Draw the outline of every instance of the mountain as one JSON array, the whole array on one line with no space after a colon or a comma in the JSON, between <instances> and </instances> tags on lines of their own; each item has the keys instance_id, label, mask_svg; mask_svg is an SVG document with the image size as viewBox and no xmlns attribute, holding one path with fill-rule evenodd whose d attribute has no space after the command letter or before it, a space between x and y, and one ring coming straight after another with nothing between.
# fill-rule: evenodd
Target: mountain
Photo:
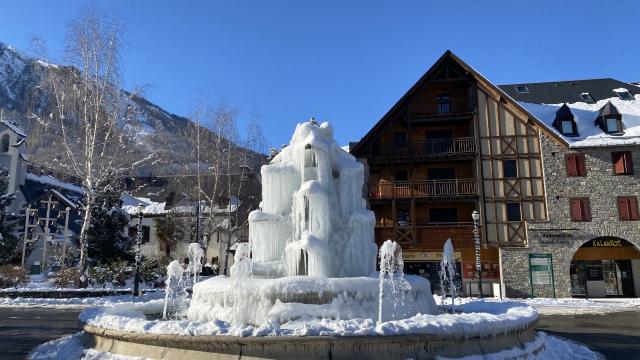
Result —
<instances>
[{"instance_id":1,"label":"mountain","mask_svg":"<svg viewBox=\"0 0 640 360\"><path fill-rule=\"evenodd\" d=\"M51 103L52 95L46 92L40 85L47 69L54 66L54 73L62 67L23 54L10 46L0 42L0 108L4 109L3 118L14 122L29 134L30 153L31 161L45 165L54 163L53 159L59 159L62 152L60 136L37 119L49 116L45 113L45 104ZM127 98L135 108L135 117L122 126L122 131L128 139L127 143L131 151L141 158L151 153L157 154L158 160L136 168L132 176L194 174L196 167L193 135L194 123L187 118L168 112L141 96L132 96L122 89L123 98ZM250 151L250 157L254 170L265 161L265 155ZM206 130L203 136L204 141L211 141L215 135L212 131ZM245 150L234 143L233 148L239 152ZM201 168L210 168L205 162L200 164ZM27 116L32 113L38 116Z\"/></svg>"}]
</instances>

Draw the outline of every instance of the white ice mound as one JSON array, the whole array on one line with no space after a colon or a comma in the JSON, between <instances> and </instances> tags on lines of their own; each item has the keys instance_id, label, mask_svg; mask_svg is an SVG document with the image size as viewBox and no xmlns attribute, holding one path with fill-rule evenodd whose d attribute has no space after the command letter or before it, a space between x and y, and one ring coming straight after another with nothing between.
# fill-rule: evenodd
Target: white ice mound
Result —
<instances>
[{"instance_id":1,"label":"white ice mound","mask_svg":"<svg viewBox=\"0 0 640 360\"><path fill-rule=\"evenodd\" d=\"M260 268L271 274L277 270L282 275L302 275L332 277L367 276L375 270L376 248L374 241L375 216L367 209L363 197L364 167L355 158L340 147L333 138L333 129L327 122L318 125L313 122L298 124L289 145L282 150L269 164L262 167L262 208L253 212L249 219L249 239L253 261L256 265L256 275L260 276Z\"/></svg>"}]
</instances>

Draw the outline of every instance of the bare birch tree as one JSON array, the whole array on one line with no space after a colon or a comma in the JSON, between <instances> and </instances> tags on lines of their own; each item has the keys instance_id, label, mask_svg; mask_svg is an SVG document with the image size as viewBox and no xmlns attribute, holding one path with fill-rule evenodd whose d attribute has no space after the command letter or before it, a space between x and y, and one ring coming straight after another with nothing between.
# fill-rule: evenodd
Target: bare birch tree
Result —
<instances>
[{"instance_id":1,"label":"bare birch tree","mask_svg":"<svg viewBox=\"0 0 640 360\"><path fill-rule=\"evenodd\" d=\"M66 42L65 59L69 66L57 67L50 67L45 81L54 97L51 106L50 120L61 133L63 153L63 157L57 165L82 180L82 187L84 191L83 222L79 236L80 268L84 269L87 261L88 235L92 223L91 210L95 204L97 194L105 188L115 186L123 175L145 159L134 161L131 153L125 153L127 138L120 129L129 116L135 116L135 107L131 101L132 93L123 93L120 86L120 50L123 42L122 25L117 18L109 17L92 10L88 10L69 24Z\"/></svg>"}]
</instances>

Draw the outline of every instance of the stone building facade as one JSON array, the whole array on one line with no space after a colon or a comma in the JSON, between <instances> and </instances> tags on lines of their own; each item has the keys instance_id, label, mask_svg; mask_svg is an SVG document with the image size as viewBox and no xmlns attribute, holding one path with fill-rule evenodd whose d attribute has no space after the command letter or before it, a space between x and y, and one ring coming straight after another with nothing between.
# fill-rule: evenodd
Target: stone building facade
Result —
<instances>
[{"instance_id":1,"label":"stone building facade","mask_svg":"<svg viewBox=\"0 0 640 360\"><path fill-rule=\"evenodd\" d=\"M500 250L502 280L508 297L526 297L531 295L531 283L528 264L528 254L533 253L547 253L552 254L556 297L570 297L572 293L570 270L571 261L579 248L592 239L606 237L623 239L640 248L640 221L620 221L617 200L618 196L637 196L640 192L640 175L636 173L628 175L617 175L613 173L612 152L623 151L631 151L634 169L640 169L640 146L625 146L569 148L542 134L541 139L545 177L546 192L548 201L548 221L527 224L528 244L523 248L504 248ZM588 221L572 221L570 214L570 198L589 197L592 219ZM567 176L566 154L581 153L585 154L586 176ZM553 295L552 286L540 286L534 290L534 296L549 297ZM635 276L635 295L640 296L640 276ZM634 271L640 275L640 263L634 260Z\"/></svg>"}]
</instances>

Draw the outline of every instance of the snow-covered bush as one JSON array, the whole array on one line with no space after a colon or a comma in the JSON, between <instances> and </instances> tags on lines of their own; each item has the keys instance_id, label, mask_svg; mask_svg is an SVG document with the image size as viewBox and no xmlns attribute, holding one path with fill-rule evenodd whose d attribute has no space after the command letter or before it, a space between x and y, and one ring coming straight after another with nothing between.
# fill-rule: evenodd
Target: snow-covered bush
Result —
<instances>
[{"instance_id":1,"label":"snow-covered bush","mask_svg":"<svg viewBox=\"0 0 640 360\"><path fill-rule=\"evenodd\" d=\"M56 272L56 276L53 281L54 285L60 288L79 287L81 282L81 272L78 268L72 267L67 267L69 268L62 269Z\"/></svg>"},{"instance_id":2,"label":"snow-covered bush","mask_svg":"<svg viewBox=\"0 0 640 360\"><path fill-rule=\"evenodd\" d=\"M26 276L26 272L24 268L18 266L8 265L0 266L0 288L17 287L28 282L28 277Z\"/></svg>"},{"instance_id":3,"label":"snow-covered bush","mask_svg":"<svg viewBox=\"0 0 640 360\"><path fill-rule=\"evenodd\" d=\"M161 266L159 259L155 258L151 258L149 259L144 259L140 270L141 276L141 281L149 286L154 287L158 287L163 285L164 279L166 275L166 267Z\"/></svg>"},{"instance_id":4,"label":"snow-covered bush","mask_svg":"<svg viewBox=\"0 0 640 360\"><path fill-rule=\"evenodd\" d=\"M88 280L91 285L105 287L109 285L112 287L122 287L126 285L127 280L133 277L134 273L133 269L129 264L129 263L123 260L118 260L105 264L98 264L97 266L88 268Z\"/></svg>"}]
</instances>

